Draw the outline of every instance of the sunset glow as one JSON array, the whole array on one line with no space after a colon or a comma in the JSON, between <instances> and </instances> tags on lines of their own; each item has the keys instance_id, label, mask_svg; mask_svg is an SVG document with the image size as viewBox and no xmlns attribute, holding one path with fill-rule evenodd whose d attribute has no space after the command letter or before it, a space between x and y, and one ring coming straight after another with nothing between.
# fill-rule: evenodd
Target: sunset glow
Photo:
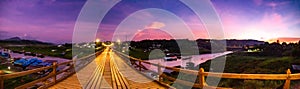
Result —
<instances>
[{"instance_id":1,"label":"sunset glow","mask_svg":"<svg viewBox=\"0 0 300 89\"><path fill-rule=\"evenodd\" d=\"M281 1L249 0L241 2L237 0L228 1L224 0L211 0L211 2L214 6L223 24L224 29L225 39L253 39L267 41L274 38L287 37L300 38L300 30L299 1L295 0ZM72 34L76 21L78 15L86 0L75 0L74 2L55 0L36 0L32 1L14 0L2 0L0 3L2 7L0 11L0 38L3 39L17 36L26 39L33 39L58 43L71 42L72 38ZM194 37L185 37L186 35L179 31L176 31L172 34L174 38L187 38L189 39L210 38L205 27L206 25L189 11L186 6L181 6L176 0L171 2L155 1L146 3L141 1L134 2L130 1L123 1L118 4L123 5L128 8L123 8L115 7L111 9L100 25L97 35L103 41L110 40L114 33L113 30L117 28L120 24L114 23L124 17L128 16L135 10L149 6L150 7L165 8L165 11L169 11L171 14L164 12L159 13L148 10L141 11L139 14L132 17L136 22L129 22L128 28L120 28L128 31L124 33L120 33L120 38L124 38L126 36L134 34L139 30L143 30L145 28L159 28L162 30L171 31L172 29L176 29L189 27ZM179 22L179 20L173 20L173 14L185 22L183 23ZM172 6L174 3L180 6ZM160 2L160 5L154 4ZM182 29L181 31L186 31L186 29ZM182 24L184 25L177 25Z\"/></svg>"},{"instance_id":2,"label":"sunset glow","mask_svg":"<svg viewBox=\"0 0 300 89\"><path fill-rule=\"evenodd\" d=\"M225 89L300 89L300 0L0 0L0 82L0 89L25 89L29 88L46 89L100 89L104 88L119 89L190 89L219 88Z\"/></svg>"}]
</instances>

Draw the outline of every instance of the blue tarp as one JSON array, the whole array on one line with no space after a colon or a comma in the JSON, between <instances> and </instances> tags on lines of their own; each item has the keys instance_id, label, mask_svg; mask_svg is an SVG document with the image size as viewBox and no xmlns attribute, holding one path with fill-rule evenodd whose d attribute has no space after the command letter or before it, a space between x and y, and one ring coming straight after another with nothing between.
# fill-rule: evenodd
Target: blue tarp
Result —
<instances>
[{"instance_id":1,"label":"blue tarp","mask_svg":"<svg viewBox=\"0 0 300 89\"><path fill-rule=\"evenodd\" d=\"M41 60L40 60L37 58L30 58L28 59L22 58L20 59L15 61L14 64L23 65L21 66L26 67L30 65L31 66L47 66L51 65L51 63L47 63L46 61L46 63Z\"/></svg>"}]
</instances>

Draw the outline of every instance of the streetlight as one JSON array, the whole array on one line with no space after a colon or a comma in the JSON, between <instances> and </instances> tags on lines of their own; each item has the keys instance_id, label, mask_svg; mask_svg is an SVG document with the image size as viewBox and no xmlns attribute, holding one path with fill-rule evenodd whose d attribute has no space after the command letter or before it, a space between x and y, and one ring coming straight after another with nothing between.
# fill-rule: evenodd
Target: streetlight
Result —
<instances>
[{"instance_id":1,"label":"streetlight","mask_svg":"<svg viewBox=\"0 0 300 89\"><path fill-rule=\"evenodd\" d=\"M95 41L97 43L99 43L101 41L98 37Z\"/></svg>"},{"instance_id":2,"label":"streetlight","mask_svg":"<svg viewBox=\"0 0 300 89\"><path fill-rule=\"evenodd\" d=\"M121 44L121 40L119 39L118 38L116 42L120 45Z\"/></svg>"},{"instance_id":3,"label":"streetlight","mask_svg":"<svg viewBox=\"0 0 300 89\"><path fill-rule=\"evenodd\" d=\"M94 46L97 50L97 47L101 46L100 45L100 41L101 41L98 37L95 41L95 46ZM99 47L99 49L100 49L100 48Z\"/></svg>"},{"instance_id":4,"label":"streetlight","mask_svg":"<svg viewBox=\"0 0 300 89\"><path fill-rule=\"evenodd\" d=\"M123 49L121 47L121 40L119 39L118 38L116 42L118 43L118 50L119 50Z\"/></svg>"}]
</instances>

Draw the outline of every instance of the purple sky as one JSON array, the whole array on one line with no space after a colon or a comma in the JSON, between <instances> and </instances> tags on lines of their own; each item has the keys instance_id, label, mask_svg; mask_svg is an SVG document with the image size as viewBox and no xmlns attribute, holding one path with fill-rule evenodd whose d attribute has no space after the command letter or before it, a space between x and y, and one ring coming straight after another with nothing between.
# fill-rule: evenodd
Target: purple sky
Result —
<instances>
[{"instance_id":1,"label":"purple sky","mask_svg":"<svg viewBox=\"0 0 300 89\"><path fill-rule=\"evenodd\" d=\"M74 24L79 13L81 9L85 2L86 1L71 0L72 2L69 0L13 0L1 0L0 3L1 8L0 9L0 37L5 38L14 36L18 36L25 39L33 39L51 42L59 43L66 42L70 42L71 40Z\"/></svg>"},{"instance_id":2,"label":"purple sky","mask_svg":"<svg viewBox=\"0 0 300 89\"><path fill-rule=\"evenodd\" d=\"M18 36L25 39L33 39L50 42L57 43L71 42L75 22L86 0L0 0L0 39L9 38L9 37ZM300 37L300 1L296 0L211 0L217 11L223 23L225 38L236 39L247 39L268 40L272 38L283 37ZM116 7L111 10L102 22L98 31L98 37L103 40L109 40L108 37L114 34L116 38L123 39L132 37L138 34L147 34L139 32L148 32L146 31L140 31L149 28L157 28L162 30L171 34L176 38L186 38L190 39L201 38L208 38L206 30L201 22L192 14L188 11L187 7L183 5L179 5L176 1L158 0L151 0L151 2L140 2L132 0L133 1L124 1L118 4L123 4L127 8ZM152 9L143 10L132 14L129 12L138 9L144 8L146 7L157 7L164 8L170 12L162 11L164 10ZM194 37L189 37L179 29L188 29L187 26L190 27L189 31L194 34ZM121 23L115 23L123 17L127 17L128 18ZM120 32L116 33L112 32L112 29L116 29ZM175 13L179 19L171 13ZM186 25L182 25L183 21L184 21Z\"/></svg>"}]
</instances>

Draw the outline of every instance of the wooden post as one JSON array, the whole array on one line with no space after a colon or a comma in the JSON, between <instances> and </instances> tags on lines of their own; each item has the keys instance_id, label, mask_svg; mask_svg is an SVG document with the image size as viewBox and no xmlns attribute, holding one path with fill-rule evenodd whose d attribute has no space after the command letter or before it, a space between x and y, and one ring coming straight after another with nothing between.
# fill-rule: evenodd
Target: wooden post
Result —
<instances>
[{"instance_id":1,"label":"wooden post","mask_svg":"<svg viewBox=\"0 0 300 89\"><path fill-rule=\"evenodd\" d=\"M79 65L76 64L77 60L78 59L74 60L71 67L73 67L74 71L76 71L76 67L74 67Z\"/></svg>"},{"instance_id":2,"label":"wooden post","mask_svg":"<svg viewBox=\"0 0 300 89\"><path fill-rule=\"evenodd\" d=\"M5 74L4 71L0 70L0 89L4 89L4 78L5 77L1 76Z\"/></svg>"},{"instance_id":3,"label":"wooden post","mask_svg":"<svg viewBox=\"0 0 300 89\"><path fill-rule=\"evenodd\" d=\"M159 62L157 68L158 66L158 73L159 79L158 77L160 83L161 81L162 83L162 76L161 78L162 73L161 68L161 64Z\"/></svg>"},{"instance_id":4,"label":"wooden post","mask_svg":"<svg viewBox=\"0 0 300 89\"><path fill-rule=\"evenodd\" d=\"M287 78L285 82L284 87L283 89L290 89L290 80L291 82L290 77L291 72L289 68L287 71Z\"/></svg>"},{"instance_id":5,"label":"wooden post","mask_svg":"<svg viewBox=\"0 0 300 89\"><path fill-rule=\"evenodd\" d=\"M72 62L69 62L68 64L70 68L71 69L69 69L65 72L71 73L71 70L75 68L74 65L75 64L73 60ZM74 69L74 71L75 71L75 70Z\"/></svg>"},{"instance_id":6,"label":"wooden post","mask_svg":"<svg viewBox=\"0 0 300 89\"><path fill-rule=\"evenodd\" d=\"M140 60L139 62L139 66L138 64L139 68L139 71L141 71L141 67L142 65Z\"/></svg>"},{"instance_id":7,"label":"wooden post","mask_svg":"<svg viewBox=\"0 0 300 89\"><path fill-rule=\"evenodd\" d=\"M77 59L74 59L72 63L73 63L74 67L76 65Z\"/></svg>"},{"instance_id":8,"label":"wooden post","mask_svg":"<svg viewBox=\"0 0 300 89\"><path fill-rule=\"evenodd\" d=\"M53 82L56 83L56 77L57 69L56 71L57 67L57 62L54 62L53 65L53 74L52 72L53 76Z\"/></svg>"},{"instance_id":9,"label":"wooden post","mask_svg":"<svg viewBox=\"0 0 300 89\"><path fill-rule=\"evenodd\" d=\"M204 74L204 69L202 68L200 68L198 74L198 75L200 86L201 87L203 88L205 85L205 78L203 72Z\"/></svg>"}]
</instances>

